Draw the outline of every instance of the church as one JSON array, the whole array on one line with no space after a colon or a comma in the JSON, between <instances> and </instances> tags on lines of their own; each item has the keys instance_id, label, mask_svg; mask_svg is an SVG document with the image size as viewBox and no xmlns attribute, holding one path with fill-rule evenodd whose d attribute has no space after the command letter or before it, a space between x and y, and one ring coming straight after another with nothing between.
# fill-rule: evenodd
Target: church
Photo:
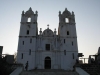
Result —
<instances>
[{"instance_id":1,"label":"church","mask_svg":"<svg viewBox=\"0 0 100 75\"><path fill-rule=\"evenodd\" d=\"M58 31L57 33L56 28L54 31L50 29L49 30L49 25L47 25L48 27L43 32L41 27L38 34L38 24L37 20L38 16L38 12L36 10L35 12L31 9L33 8L29 8L29 10L25 12L23 10L21 16L20 28L19 37L17 53L17 63L21 63L25 68L25 66L28 61L28 70L31 70L36 68L39 69L58 69L69 70L73 70L73 67L78 59L78 53L77 36L76 29L75 16L73 11L71 12L67 10L67 7L63 12L59 11L58 17L59 15L59 22ZM30 20L30 21L27 20L31 19Z\"/></svg>"}]
</instances>

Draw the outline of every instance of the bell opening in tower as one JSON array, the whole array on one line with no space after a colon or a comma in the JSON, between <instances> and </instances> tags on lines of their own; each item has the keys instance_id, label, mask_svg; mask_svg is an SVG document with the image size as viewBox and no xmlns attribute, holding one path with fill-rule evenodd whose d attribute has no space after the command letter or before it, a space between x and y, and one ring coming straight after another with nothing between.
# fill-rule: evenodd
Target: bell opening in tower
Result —
<instances>
[{"instance_id":1,"label":"bell opening in tower","mask_svg":"<svg viewBox=\"0 0 100 75\"><path fill-rule=\"evenodd\" d=\"M65 18L65 22L68 23L69 23L69 19L67 18Z\"/></svg>"},{"instance_id":2,"label":"bell opening in tower","mask_svg":"<svg viewBox=\"0 0 100 75\"><path fill-rule=\"evenodd\" d=\"M27 22L31 22L31 18L29 17L27 21Z\"/></svg>"}]
</instances>

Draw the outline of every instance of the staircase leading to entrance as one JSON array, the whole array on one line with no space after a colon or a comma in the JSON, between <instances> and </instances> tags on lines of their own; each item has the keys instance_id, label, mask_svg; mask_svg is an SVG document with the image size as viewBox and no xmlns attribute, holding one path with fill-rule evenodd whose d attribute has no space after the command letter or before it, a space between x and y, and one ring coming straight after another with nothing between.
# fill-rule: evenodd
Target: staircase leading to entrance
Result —
<instances>
[{"instance_id":1,"label":"staircase leading to entrance","mask_svg":"<svg viewBox=\"0 0 100 75\"><path fill-rule=\"evenodd\" d=\"M33 71L22 71L20 75L80 75L76 72L72 71L58 70L35 70Z\"/></svg>"}]
</instances>

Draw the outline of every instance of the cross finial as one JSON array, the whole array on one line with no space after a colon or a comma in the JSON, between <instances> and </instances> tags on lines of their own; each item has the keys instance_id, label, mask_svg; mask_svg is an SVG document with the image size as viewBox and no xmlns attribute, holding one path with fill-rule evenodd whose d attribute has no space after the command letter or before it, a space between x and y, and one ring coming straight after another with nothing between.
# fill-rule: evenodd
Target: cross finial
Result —
<instances>
[{"instance_id":1,"label":"cross finial","mask_svg":"<svg viewBox=\"0 0 100 75\"><path fill-rule=\"evenodd\" d=\"M42 31L42 28L40 28L40 31Z\"/></svg>"},{"instance_id":2,"label":"cross finial","mask_svg":"<svg viewBox=\"0 0 100 75\"><path fill-rule=\"evenodd\" d=\"M67 8L65 8L65 11L67 11Z\"/></svg>"},{"instance_id":3,"label":"cross finial","mask_svg":"<svg viewBox=\"0 0 100 75\"><path fill-rule=\"evenodd\" d=\"M32 10L31 6L29 9L30 10Z\"/></svg>"},{"instance_id":4,"label":"cross finial","mask_svg":"<svg viewBox=\"0 0 100 75\"><path fill-rule=\"evenodd\" d=\"M48 23L47 28L49 28L49 24Z\"/></svg>"},{"instance_id":5,"label":"cross finial","mask_svg":"<svg viewBox=\"0 0 100 75\"><path fill-rule=\"evenodd\" d=\"M54 30L56 31L56 27Z\"/></svg>"}]
</instances>

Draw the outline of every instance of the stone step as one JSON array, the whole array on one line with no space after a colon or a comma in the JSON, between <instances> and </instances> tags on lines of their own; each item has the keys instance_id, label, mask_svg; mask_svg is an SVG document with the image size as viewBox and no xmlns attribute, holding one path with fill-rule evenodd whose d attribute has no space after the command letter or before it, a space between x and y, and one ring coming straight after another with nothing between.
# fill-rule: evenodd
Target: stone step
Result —
<instances>
[{"instance_id":1,"label":"stone step","mask_svg":"<svg viewBox=\"0 0 100 75\"><path fill-rule=\"evenodd\" d=\"M58 71L54 72L55 71L51 72L38 72L34 71L36 72L32 71L22 71L20 75L80 75L76 72L71 71L73 72L69 71L71 72L67 71L69 72L59 72L61 71L57 72Z\"/></svg>"}]
</instances>

